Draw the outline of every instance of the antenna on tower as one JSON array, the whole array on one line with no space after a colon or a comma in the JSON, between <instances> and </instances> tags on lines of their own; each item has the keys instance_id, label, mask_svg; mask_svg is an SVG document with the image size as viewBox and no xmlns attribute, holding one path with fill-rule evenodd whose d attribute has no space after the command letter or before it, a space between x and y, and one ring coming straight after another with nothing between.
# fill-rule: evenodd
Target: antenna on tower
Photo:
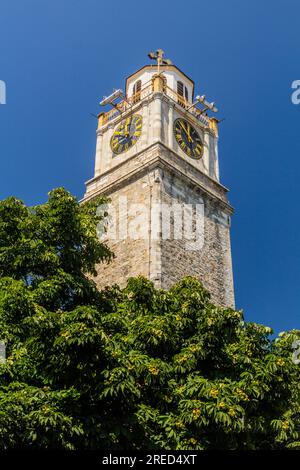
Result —
<instances>
[{"instance_id":1,"label":"antenna on tower","mask_svg":"<svg viewBox=\"0 0 300 470\"><path fill-rule=\"evenodd\" d=\"M102 100L99 104L101 105L99 106L105 106L108 104L112 105L117 111L121 113L120 109L118 107L118 103L117 105L114 101L119 98L124 96L123 90L119 89L116 90L114 89L112 94L107 97L105 95Z\"/></svg>"},{"instance_id":2,"label":"antenna on tower","mask_svg":"<svg viewBox=\"0 0 300 470\"><path fill-rule=\"evenodd\" d=\"M124 96L123 95L123 91L120 89L116 89L118 90L113 90L113 93L107 97L105 96L104 96L102 101L100 102L100 106L104 106L108 104L114 105L114 103L113 102L120 97Z\"/></svg>"},{"instance_id":3,"label":"antenna on tower","mask_svg":"<svg viewBox=\"0 0 300 470\"><path fill-rule=\"evenodd\" d=\"M196 97L196 102L203 104L206 107L201 111L204 112L208 110L209 110L215 113L219 111L218 110L216 107L214 102L209 103L206 99L205 95L199 96L198 94Z\"/></svg>"},{"instance_id":4,"label":"antenna on tower","mask_svg":"<svg viewBox=\"0 0 300 470\"><path fill-rule=\"evenodd\" d=\"M216 113L218 112L218 108L216 107L214 102L209 103L206 99L206 97L205 95L199 96L201 95L197 95L194 102L189 106L186 108L188 112L191 108L194 108L197 104L201 104L205 107L203 108L197 108L200 113L201 114L205 113L209 110L214 113Z\"/></svg>"}]
</instances>

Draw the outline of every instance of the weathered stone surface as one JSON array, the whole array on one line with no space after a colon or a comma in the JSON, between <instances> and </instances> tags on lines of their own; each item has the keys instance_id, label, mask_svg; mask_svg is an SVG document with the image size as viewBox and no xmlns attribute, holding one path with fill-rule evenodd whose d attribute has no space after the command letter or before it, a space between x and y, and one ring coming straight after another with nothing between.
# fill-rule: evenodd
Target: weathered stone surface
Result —
<instances>
[{"instance_id":1,"label":"weathered stone surface","mask_svg":"<svg viewBox=\"0 0 300 470\"><path fill-rule=\"evenodd\" d=\"M107 194L110 198L119 224L123 226L121 235L116 233L117 240L108 239L108 243L114 252L116 257L114 261L108 265L100 265L95 280L99 288L115 283L124 286L129 276L142 275L154 281L157 286L167 289L184 276L191 275L199 278L212 295L212 300L220 305L233 306L234 302L230 241L230 217L232 210L227 201L225 188L193 168L187 167L180 172L181 158L172 154L173 162L170 162L170 151L158 144L133 161L131 166L128 161L109 174L103 176L101 192ZM170 219L170 237L164 239L162 233L162 222L159 209L161 205L172 208L174 204L194 204L204 204L204 241L198 250L193 241L183 239L174 239L174 219ZM142 221L144 233L130 233L137 213L129 214L133 204L139 204L144 210ZM152 227L156 216L159 227ZM87 197L92 197L100 191L92 192ZM126 204L120 203L123 199L126 200ZM124 222L126 227L124 232Z\"/></svg>"}]
</instances>

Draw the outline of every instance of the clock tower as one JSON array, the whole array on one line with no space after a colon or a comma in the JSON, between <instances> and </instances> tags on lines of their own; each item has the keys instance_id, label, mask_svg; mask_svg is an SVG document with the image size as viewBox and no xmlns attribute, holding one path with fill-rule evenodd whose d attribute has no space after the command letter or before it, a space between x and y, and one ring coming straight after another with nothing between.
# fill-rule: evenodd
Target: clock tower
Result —
<instances>
[{"instance_id":1,"label":"clock tower","mask_svg":"<svg viewBox=\"0 0 300 470\"><path fill-rule=\"evenodd\" d=\"M167 289L184 276L193 276L199 279L211 294L213 303L224 306L234 306L234 296L230 239L230 219L233 211L227 199L227 190L220 182L218 160L218 120L213 116L217 110L214 103L207 103L205 96L194 96L194 81L169 60L164 58L162 49L148 55L155 63L146 65L131 75L126 80L124 93L118 90L99 104L111 104L112 108L98 114L98 127L96 133L96 152L94 177L86 183L85 202L103 193L109 197L108 220L105 232L100 226L99 233L112 249L116 257L111 263L99 265L95 281L100 288L115 283L123 286L129 277L142 275L152 280L157 287Z\"/></svg>"}]
</instances>

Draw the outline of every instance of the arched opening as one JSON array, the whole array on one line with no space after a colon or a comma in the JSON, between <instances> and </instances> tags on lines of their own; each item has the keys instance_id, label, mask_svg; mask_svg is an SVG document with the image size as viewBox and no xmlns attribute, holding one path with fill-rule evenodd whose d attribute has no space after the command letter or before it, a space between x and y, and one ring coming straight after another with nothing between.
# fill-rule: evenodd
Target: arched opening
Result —
<instances>
[{"instance_id":1,"label":"arched opening","mask_svg":"<svg viewBox=\"0 0 300 470\"><path fill-rule=\"evenodd\" d=\"M140 101L141 97L141 80L137 80L134 85L133 88L133 103Z\"/></svg>"},{"instance_id":2,"label":"arched opening","mask_svg":"<svg viewBox=\"0 0 300 470\"><path fill-rule=\"evenodd\" d=\"M177 88L178 102L181 106L185 107L187 103L189 98L188 95L188 90L186 86L180 81L177 81Z\"/></svg>"}]
</instances>

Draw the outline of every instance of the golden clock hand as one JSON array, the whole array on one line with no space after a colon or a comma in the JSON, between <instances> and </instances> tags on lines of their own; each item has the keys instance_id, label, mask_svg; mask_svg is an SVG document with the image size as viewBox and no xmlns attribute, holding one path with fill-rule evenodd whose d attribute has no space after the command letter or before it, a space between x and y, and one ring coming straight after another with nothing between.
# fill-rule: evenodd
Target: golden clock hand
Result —
<instances>
[{"instance_id":1,"label":"golden clock hand","mask_svg":"<svg viewBox=\"0 0 300 470\"><path fill-rule=\"evenodd\" d=\"M192 139L191 138L189 130L186 130L190 128L188 126L187 129L185 127L182 122L180 121L180 123L184 131L186 133L189 142L192 142Z\"/></svg>"},{"instance_id":2,"label":"golden clock hand","mask_svg":"<svg viewBox=\"0 0 300 470\"><path fill-rule=\"evenodd\" d=\"M183 123L180 121L180 124L183 129L185 132L186 133L187 133L186 129Z\"/></svg>"},{"instance_id":3,"label":"golden clock hand","mask_svg":"<svg viewBox=\"0 0 300 470\"><path fill-rule=\"evenodd\" d=\"M191 143L192 141L192 139L190 133L191 129L190 126L187 126L188 132L188 138Z\"/></svg>"},{"instance_id":4,"label":"golden clock hand","mask_svg":"<svg viewBox=\"0 0 300 470\"><path fill-rule=\"evenodd\" d=\"M127 124L125 123L126 128L127 128L126 132L127 138L130 134L130 130L132 119L133 118L128 118L128 120Z\"/></svg>"}]
</instances>

